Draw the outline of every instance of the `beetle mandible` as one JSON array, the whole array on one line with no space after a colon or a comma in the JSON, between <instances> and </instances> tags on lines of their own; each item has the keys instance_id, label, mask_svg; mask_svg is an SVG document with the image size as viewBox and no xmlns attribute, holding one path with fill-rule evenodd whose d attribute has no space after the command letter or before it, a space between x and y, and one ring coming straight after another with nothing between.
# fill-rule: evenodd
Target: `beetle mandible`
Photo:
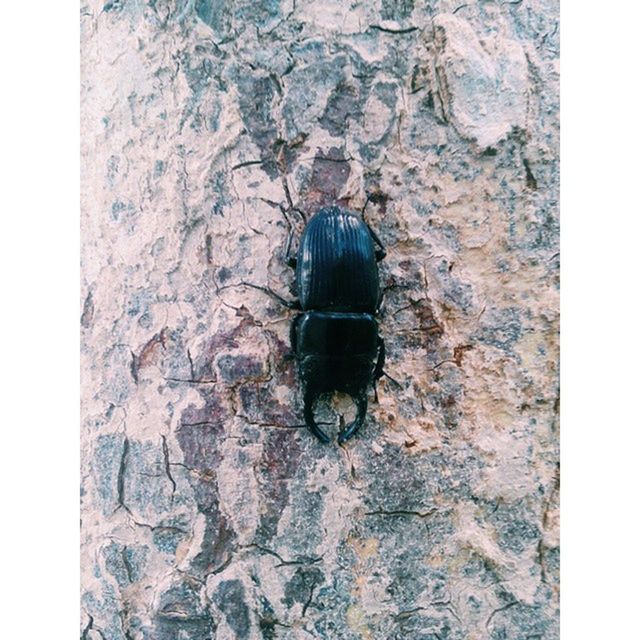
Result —
<instances>
[{"instance_id":1,"label":"beetle mandible","mask_svg":"<svg viewBox=\"0 0 640 640\"><path fill-rule=\"evenodd\" d=\"M339 434L338 443L344 443L359 430L366 417L368 388L384 374L385 343L378 333L377 315L382 298L377 265L387 254L377 235L362 218L352 212L337 206L321 208L309 221L301 234L297 256L291 255L292 231L289 236L286 252L287 264L296 270L296 282L299 301L294 307L303 311L293 319L290 330L291 344L304 389L304 423L321 442L328 443L330 438L317 424L314 418L314 403L321 394L336 392L346 393L353 398L357 409L355 420Z\"/></svg>"}]
</instances>

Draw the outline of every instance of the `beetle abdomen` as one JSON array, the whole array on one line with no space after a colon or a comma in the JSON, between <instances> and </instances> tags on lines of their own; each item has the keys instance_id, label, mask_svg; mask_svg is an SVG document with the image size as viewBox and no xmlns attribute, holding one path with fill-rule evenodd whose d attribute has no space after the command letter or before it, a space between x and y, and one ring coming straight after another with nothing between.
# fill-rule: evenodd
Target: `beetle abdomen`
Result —
<instances>
[{"instance_id":1,"label":"beetle abdomen","mask_svg":"<svg viewBox=\"0 0 640 640\"><path fill-rule=\"evenodd\" d=\"M355 214L336 207L330 207L321 210L310 220L302 236L298 253L297 282L300 301L303 309L376 313L379 297L378 272L373 241L368 228L362 219Z\"/></svg>"}]
</instances>

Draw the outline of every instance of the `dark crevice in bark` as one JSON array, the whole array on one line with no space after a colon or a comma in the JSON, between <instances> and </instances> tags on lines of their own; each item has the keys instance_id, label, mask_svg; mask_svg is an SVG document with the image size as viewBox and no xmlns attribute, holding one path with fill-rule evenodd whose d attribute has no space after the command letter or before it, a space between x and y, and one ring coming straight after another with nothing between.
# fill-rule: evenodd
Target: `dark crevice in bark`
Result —
<instances>
[{"instance_id":1,"label":"dark crevice in bark","mask_svg":"<svg viewBox=\"0 0 640 640\"><path fill-rule=\"evenodd\" d=\"M370 25L369 29L373 29L382 32L394 35L402 35L411 33L419 30L418 27L410 27L402 29L395 29L383 27L379 25Z\"/></svg>"},{"instance_id":2,"label":"dark crevice in bark","mask_svg":"<svg viewBox=\"0 0 640 640\"><path fill-rule=\"evenodd\" d=\"M264 160L250 160L252 161L247 161L239 163L231 167L231 171L234 171L238 169L246 167L251 166L261 165L264 164Z\"/></svg>"},{"instance_id":3,"label":"dark crevice in bark","mask_svg":"<svg viewBox=\"0 0 640 640\"><path fill-rule=\"evenodd\" d=\"M308 565L322 562L323 558L321 557L300 557L294 560L286 560L278 553L272 550L257 544L250 544L240 548L250 549L254 548L262 552L277 558L280 562L280 564L276 564L275 567L289 566Z\"/></svg>"},{"instance_id":4,"label":"dark crevice in bark","mask_svg":"<svg viewBox=\"0 0 640 640\"><path fill-rule=\"evenodd\" d=\"M438 509L433 509L426 512L415 511L411 510L380 510L365 512L364 516L416 516L422 518L426 518L436 513Z\"/></svg>"},{"instance_id":5,"label":"dark crevice in bark","mask_svg":"<svg viewBox=\"0 0 640 640\"><path fill-rule=\"evenodd\" d=\"M126 512L131 512L125 503L125 477L127 460L129 449L129 441L125 436L124 440L117 481L118 508L124 508Z\"/></svg>"},{"instance_id":6,"label":"dark crevice in bark","mask_svg":"<svg viewBox=\"0 0 640 640\"><path fill-rule=\"evenodd\" d=\"M317 581L314 581L310 588L309 595L309 596L303 607L301 615L304 618L308 609L312 602L314 590L318 583Z\"/></svg>"},{"instance_id":7,"label":"dark crevice in bark","mask_svg":"<svg viewBox=\"0 0 640 640\"><path fill-rule=\"evenodd\" d=\"M86 626L83 630L81 640L90 640L89 632L94 631L104 640L106 640L104 635L102 631L98 628L94 626L94 618L88 613L89 620Z\"/></svg>"},{"instance_id":8,"label":"dark crevice in bark","mask_svg":"<svg viewBox=\"0 0 640 640\"><path fill-rule=\"evenodd\" d=\"M129 560L128 555L128 549L125 544L122 549L122 560L124 565L128 580L130 583L134 582L134 570Z\"/></svg>"},{"instance_id":9,"label":"dark crevice in bark","mask_svg":"<svg viewBox=\"0 0 640 640\"><path fill-rule=\"evenodd\" d=\"M166 436L161 436L162 440L162 446L164 461L164 466L166 474L172 486L172 501L177 487L175 480L172 476L170 468L171 464L170 462L168 446Z\"/></svg>"},{"instance_id":10,"label":"dark crevice in bark","mask_svg":"<svg viewBox=\"0 0 640 640\"><path fill-rule=\"evenodd\" d=\"M493 611L492 612L487 620L486 625L488 629L491 622L495 615L512 607L519 603L515 600Z\"/></svg>"}]
</instances>

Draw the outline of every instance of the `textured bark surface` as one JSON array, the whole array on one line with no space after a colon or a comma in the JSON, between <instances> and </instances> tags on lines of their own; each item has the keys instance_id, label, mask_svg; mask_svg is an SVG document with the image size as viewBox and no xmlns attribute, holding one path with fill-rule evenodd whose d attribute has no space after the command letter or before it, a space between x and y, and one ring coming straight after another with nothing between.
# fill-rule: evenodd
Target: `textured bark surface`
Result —
<instances>
[{"instance_id":1,"label":"textured bark surface","mask_svg":"<svg viewBox=\"0 0 640 640\"><path fill-rule=\"evenodd\" d=\"M350 3L279 0L112 0L82 6L82 535L82 637L86 639L184 640L264 638L511 640L558 638L558 8L555 0L508 2L389 0ZM302 427L301 395L294 366L286 357L291 313L260 291L238 285L242 280L269 287L291 299L293 275L282 260L287 228L278 204L287 204L286 184L294 206L308 213L334 201L365 213L389 250L380 275L386 291L380 328L387 342L388 372L400 385L384 378L360 436L343 446L320 444ZM318 412L332 434L354 413L349 400L337 397ZM302 217L290 211L299 232Z\"/></svg>"}]
</instances>

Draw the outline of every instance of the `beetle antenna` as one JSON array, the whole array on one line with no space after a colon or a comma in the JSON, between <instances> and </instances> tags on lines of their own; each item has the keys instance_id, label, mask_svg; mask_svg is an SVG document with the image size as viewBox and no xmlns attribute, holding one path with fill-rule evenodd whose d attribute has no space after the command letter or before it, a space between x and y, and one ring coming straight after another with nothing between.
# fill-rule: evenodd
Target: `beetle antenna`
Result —
<instances>
[{"instance_id":1,"label":"beetle antenna","mask_svg":"<svg viewBox=\"0 0 640 640\"><path fill-rule=\"evenodd\" d=\"M282 214L291 229L292 225L291 221L287 212L287 208L284 207L282 203L281 202L278 206Z\"/></svg>"},{"instance_id":2,"label":"beetle antenna","mask_svg":"<svg viewBox=\"0 0 640 640\"><path fill-rule=\"evenodd\" d=\"M286 307L295 310L301 310L300 302L296 300L292 301L287 300L272 290L267 287L244 281L242 281L234 285L228 285L220 289L225 289L234 286L247 286L262 291L278 301Z\"/></svg>"},{"instance_id":3,"label":"beetle antenna","mask_svg":"<svg viewBox=\"0 0 640 640\"><path fill-rule=\"evenodd\" d=\"M295 269L297 264L297 260L296 257L291 255L291 251L293 240L294 232L294 228L285 208L281 203L279 206L281 212L287 223L289 230L287 241L285 249L285 261L288 266Z\"/></svg>"},{"instance_id":4,"label":"beetle antenna","mask_svg":"<svg viewBox=\"0 0 640 640\"><path fill-rule=\"evenodd\" d=\"M300 302L298 301L291 301L287 300L272 290L267 287L264 287L260 285L256 285L252 283L242 281L240 284L262 291L278 301L286 307L290 309L299 310L301 309Z\"/></svg>"},{"instance_id":5,"label":"beetle antenna","mask_svg":"<svg viewBox=\"0 0 640 640\"><path fill-rule=\"evenodd\" d=\"M306 225L307 217L305 212L301 209L293 204L293 202L288 182L285 175L281 175L281 179L288 207L288 211L295 211L299 213L303 220Z\"/></svg>"},{"instance_id":6,"label":"beetle antenna","mask_svg":"<svg viewBox=\"0 0 640 640\"><path fill-rule=\"evenodd\" d=\"M293 202L292 200L290 191L287 180L285 175L282 175L282 182L285 195L288 205L289 210L293 210L294 208Z\"/></svg>"},{"instance_id":7,"label":"beetle antenna","mask_svg":"<svg viewBox=\"0 0 640 640\"><path fill-rule=\"evenodd\" d=\"M366 193L366 199L364 204L361 210L361 215L363 220L366 224L365 211L368 204L371 200L371 194L367 192Z\"/></svg>"}]
</instances>

